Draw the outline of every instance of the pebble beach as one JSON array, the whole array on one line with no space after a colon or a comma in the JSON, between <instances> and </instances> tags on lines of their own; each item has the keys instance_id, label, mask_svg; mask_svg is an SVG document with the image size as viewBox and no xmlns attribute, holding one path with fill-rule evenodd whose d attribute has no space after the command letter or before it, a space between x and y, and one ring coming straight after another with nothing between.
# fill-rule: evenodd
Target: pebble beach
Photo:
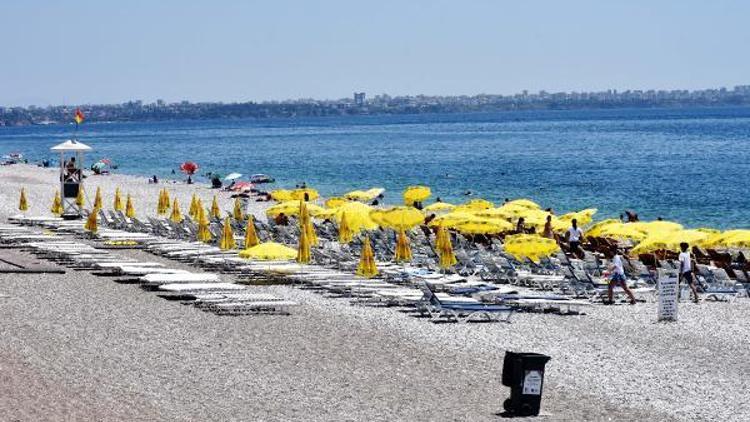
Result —
<instances>
[{"instance_id":1,"label":"pebble beach","mask_svg":"<svg viewBox=\"0 0 750 422\"><path fill-rule=\"evenodd\" d=\"M583 315L523 313L514 316L511 323L436 324L412 314L388 309L360 306L291 286L254 286L252 291L273 293L300 303L290 315L222 317L162 299L133 285L120 284L84 271L68 270L66 274L0 274L0 413L8 420L296 420L304 421L363 420L497 421L509 390L499 382L505 350L538 352L549 355L540 420L579 420L744 421L750 416L746 393L750 385L750 367L745 356L750 342L750 299L741 299L728 303L680 303L678 322L656 323L656 303L589 307ZM57 170L17 164L0 168L0 221L16 213L19 190L25 187L31 215L47 215L57 184ZM155 215L158 190L167 186L185 210L194 191L208 204L216 191L204 186L181 184L148 184L146 179L121 174L86 178L86 190L90 201L99 186L107 203L117 187L132 195L138 216ZM120 250L122 256L168 263L171 267L198 270L136 250ZM268 203L250 202L250 210L260 219ZM221 209L231 212L232 202L227 193L218 194Z\"/></svg>"}]
</instances>

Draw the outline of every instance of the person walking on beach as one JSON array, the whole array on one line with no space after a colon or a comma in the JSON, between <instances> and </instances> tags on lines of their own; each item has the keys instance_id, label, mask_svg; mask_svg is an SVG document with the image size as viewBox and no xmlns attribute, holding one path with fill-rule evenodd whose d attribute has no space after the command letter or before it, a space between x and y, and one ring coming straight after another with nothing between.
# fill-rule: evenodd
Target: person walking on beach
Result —
<instances>
[{"instance_id":1,"label":"person walking on beach","mask_svg":"<svg viewBox=\"0 0 750 422\"><path fill-rule=\"evenodd\" d=\"M636 302L634 295L627 285L623 263L621 250L618 248L615 253L610 265L611 275L610 281L608 287L608 302L605 304L613 304L613 291L615 287L619 285L623 289L630 299L630 304L635 306Z\"/></svg>"},{"instance_id":2,"label":"person walking on beach","mask_svg":"<svg viewBox=\"0 0 750 422\"><path fill-rule=\"evenodd\" d=\"M577 219L572 219L571 226L568 230L566 234L567 240L569 244L569 248L571 253L575 255L576 257L581 258L584 254L580 246L581 242L583 239L583 232L577 225Z\"/></svg>"},{"instance_id":3,"label":"person walking on beach","mask_svg":"<svg viewBox=\"0 0 750 422\"><path fill-rule=\"evenodd\" d=\"M679 282L685 282L689 285L694 297L693 301L698 304L699 300L698 294L692 269L692 259L688 250L689 248L689 244L683 241L680 245L681 252L678 258L680 264L679 267Z\"/></svg>"},{"instance_id":4,"label":"person walking on beach","mask_svg":"<svg viewBox=\"0 0 750 422\"><path fill-rule=\"evenodd\" d=\"M542 236L546 238L553 239L554 239L554 233L552 227L552 215L547 215L546 220L543 231Z\"/></svg>"}]
</instances>

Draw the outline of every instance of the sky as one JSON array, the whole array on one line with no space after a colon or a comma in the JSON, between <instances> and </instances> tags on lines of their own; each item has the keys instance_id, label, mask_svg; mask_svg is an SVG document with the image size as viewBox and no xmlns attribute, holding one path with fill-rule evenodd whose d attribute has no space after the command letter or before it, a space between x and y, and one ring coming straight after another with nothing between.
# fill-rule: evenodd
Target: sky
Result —
<instances>
[{"instance_id":1,"label":"sky","mask_svg":"<svg viewBox=\"0 0 750 422\"><path fill-rule=\"evenodd\" d=\"M329 0L309 1L276 0L46 1L0 1L0 106L115 103L131 100L156 101L258 101L306 98L331 99L349 97L357 90L369 95L444 95L513 94L524 90L553 92L640 89L701 89L750 83L749 1L534 0L392 1Z\"/></svg>"}]
</instances>

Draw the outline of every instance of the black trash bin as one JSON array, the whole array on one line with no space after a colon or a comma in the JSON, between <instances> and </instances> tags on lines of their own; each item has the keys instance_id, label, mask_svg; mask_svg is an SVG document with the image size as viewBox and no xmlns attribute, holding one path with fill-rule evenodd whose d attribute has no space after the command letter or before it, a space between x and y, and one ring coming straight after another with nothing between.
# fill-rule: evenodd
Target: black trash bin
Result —
<instances>
[{"instance_id":1,"label":"black trash bin","mask_svg":"<svg viewBox=\"0 0 750 422\"><path fill-rule=\"evenodd\" d=\"M534 353L519 353L506 351L503 365L502 384L511 388L511 395L504 403L504 408L509 416L535 416L539 414L542 394L545 366L551 357L542 354Z\"/></svg>"}]
</instances>

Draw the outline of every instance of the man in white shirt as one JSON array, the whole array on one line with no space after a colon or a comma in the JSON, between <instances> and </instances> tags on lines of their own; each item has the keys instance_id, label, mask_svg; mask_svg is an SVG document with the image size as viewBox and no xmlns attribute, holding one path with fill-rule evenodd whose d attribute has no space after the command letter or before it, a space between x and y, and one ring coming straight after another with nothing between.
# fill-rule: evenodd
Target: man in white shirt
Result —
<instances>
[{"instance_id":1,"label":"man in white shirt","mask_svg":"<svg viewBox=\"0 0 750 422\"><path fill-rule=\"evenodd\" d=\"M688 252L689 246L685 241L680 244L681 253L679 255L679 280L684 281L688 284L693 294L695 304L699 302L698 294L695 283L695 280L692 269L692 259L690 253Z\"/></svg>"},{"instance_id":2,"label":"man in white shirt","mask_svg":"<svg viewBox=\"0 0 750 422\"><path fill-rule=\"evenodd\" d=\"M583 238L583 232L577 225L577 219L572 219L571 223L572 225L567 231L566 235L569 245L570 252L576 256L582 258L584 254L580 247L581 242Z\"/></svg>"},{"instance_id":3,"label":"man in white shirt","mask_svg":"<svg viewBox=\"0 0 750 422\"><path fill-rule=\"evenodd\" d=\"M613 288L619 285L625 292L629 296L631 305L636 305L636 300L634 295L627 285L623 263L621 250L618 248L615 253L610 266L611 276L608 288L608 302L604 304L613 304Z\"/></svg>"}]
</instances>

